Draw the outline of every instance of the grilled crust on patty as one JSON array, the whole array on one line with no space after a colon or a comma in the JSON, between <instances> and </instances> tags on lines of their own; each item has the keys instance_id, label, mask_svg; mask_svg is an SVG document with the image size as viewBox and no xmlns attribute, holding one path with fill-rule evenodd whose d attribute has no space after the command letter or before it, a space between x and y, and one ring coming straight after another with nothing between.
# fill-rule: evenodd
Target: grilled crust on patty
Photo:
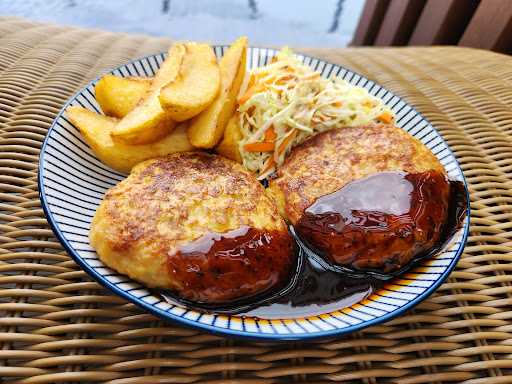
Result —
<instances>
[{"instance_id":1,"label":"grilled crust on patty","mask_svg":"<svg viewBox=\"0 0 512 384\"><path fill-rule=\"evenodd\" d=\"M281 213L291 224L297 224L303 213L317 198L336 191L350 182L379 172L390 171L399 171L414 173L435 170L445 173L444 169L435 156L420 141L401 129L392 125L375 124L365 126L336 128L319 134L310 138L293 149L282 166L278 169L276 178L270 181L268 192L276 202Z\"/></svg>"},{"instance_id":2,"label":"grilled crust on patty","mask_svg":"<svg viewBox=\"0 0 512 384\"><path fill-rule=\"evenodd\" d=\"M246 226L252 228L282 234L287 239L289 235L285 224L273 203L257 180L239 164L219 156L193 152L175 154L146 161L133 168L129 177L107 192L94 217L90 232L90 241L105 264L151 287L169 288L184 293L189 282L180 280L179 276L169 273L168 257L177 254L180 248L211 232L224 233ZM193 298L194 292L187 292L187 298L208 301L211 297L217 295L214 301L230 295L236 295L236 282L232 281L233 291L226 295L220 291L198 292ZM283 272L291 263L291 255L285 249L280 260L274 260L276 271ZM242 266L239 275L232 275L233 279L242 278L249 284L254 277L245 276L252 265L250 261L246 268ZM247 286L240 294L249 294ZM269 269L272 260L266 260ZM207 262L201 266L208 268ZM210 273L206 270L200 273Z\"/></svg>"}]
</instances>

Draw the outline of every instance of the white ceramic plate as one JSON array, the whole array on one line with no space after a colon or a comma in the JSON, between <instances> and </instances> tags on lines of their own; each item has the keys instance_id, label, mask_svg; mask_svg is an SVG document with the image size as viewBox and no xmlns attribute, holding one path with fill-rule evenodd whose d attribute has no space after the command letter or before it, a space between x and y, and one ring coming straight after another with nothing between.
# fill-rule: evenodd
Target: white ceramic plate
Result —
<instances>
[{"instance_id":1,"label":"white ceramic plate","mask_svg":"<svg viewBox=\"0 0 512 384\"><path fill-rule=\"evenodd\" d=\"M78 105L100 113L94 91L95 80L71 98L56 118L44 142L40 156L39 187L42 204L47 217L56 235L71 256L96 280L115 293L160 317L209 331L223 334L264 339L280 339L285 340L313 338L344 334L386 321L408 310L430 295L446 278L454 267L463 249L469 229L469 214L466 218L463 226L444 249L432 258L424 260L408 272L384 285L380 290L358 303L316 316L299 318L263 320L256 318L205 313L180 305L173 305L152 294L145 286L105 266L89 244L88 235L92 218L106 190L121 181L126 176L112 170L97 159L75 127L64 116L63 111L70 105ZM369 93L382 99L396 114L396 124L422 141L442 163L451 179L464 181L462 172L450 149L432 125L413 108L400 98L372 81L343 67L311 57L298 55L300 59L326 77L336 76L367 89ZM157 54L132 61L111 71L115 76L153 76L165 58L165 54ZM277 52L271 49L251 48L248 52L248 68L267 64ZM221 57L226 47L215 46L217 57Z\"/></svg>"}]
</instances>

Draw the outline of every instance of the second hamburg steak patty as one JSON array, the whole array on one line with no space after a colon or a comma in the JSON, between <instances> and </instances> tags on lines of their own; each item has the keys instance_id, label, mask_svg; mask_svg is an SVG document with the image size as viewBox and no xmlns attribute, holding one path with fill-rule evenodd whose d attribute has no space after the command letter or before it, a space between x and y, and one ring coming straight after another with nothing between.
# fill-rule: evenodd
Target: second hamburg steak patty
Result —
<instances>
[{"instance_id":1,"label":"second hamburg steak patty","mask_svg":"<svg viewBox=\"0 0 512 384\"><path fill-rule=\"evenodd\" d=\"M277 170L277 177L270 182L268 193L273 196L283 216L293 225L300 236L334 263L361 269L374 269L386 272L402 267L417 254L430 248L439 240L441 228L446 219L449 199L449 185L443 168L437 159L421 142L404 131L391 125L378 124L366 126L339 128L320 133L294 148L283 165ZM411 193L411 211L408 218L406 212L375 218L379 202L391 188L385 184L379 185L386 178L387 182L392 181L400 191L400 179L409 178L420 186L416 192ZM310 213L316 200L341 190L352 182L367 179L373 187L373 192L357 185L351 187L355 196L342 198L354 205L345 209L343 219L327 217L326 204L321 207L324 216L313 225ZM365 202L374 207L370 215L350 210L360 206ZM370 176L379 174L381 179L370 180ZM331 202L336 201L336 195L331 197ZM420 199L415 204L412 197ZM333 220L342 222L334 225ZM407 183L406 188L413 188Z\"/></svg>"},{"instance_id":2,"label":"second hamburg steak patty","mask_svg":"<svg viewBox=\"0 0 512 384\"><path fill-rule=\"evenodd\" d=\"M151 287L167 288L175 291L187 299L203 302L224 302L258 293L281 284L287 279L294 261L293 243L286 226L273 203L257 180L239 164L221 157L202 153L180 153L143 162L134 168L129 177L107 192L95 215L90 232L91 245L96 249L102 261L109 266Z\"/></svg>"}]
</instances>

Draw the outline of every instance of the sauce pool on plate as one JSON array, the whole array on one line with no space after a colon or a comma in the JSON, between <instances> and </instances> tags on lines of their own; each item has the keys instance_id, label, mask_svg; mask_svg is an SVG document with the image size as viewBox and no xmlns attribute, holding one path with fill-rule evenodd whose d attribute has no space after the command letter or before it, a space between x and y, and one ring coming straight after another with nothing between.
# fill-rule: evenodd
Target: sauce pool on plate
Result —
<instances>
[{"instance_id":1,"label":"sauce pool on plate","mask_svg":"<svg viewBox=\"0 0 512 384\"><path fill-rule=\"evenodd\" d=\"M462 182L447 180L444 175L434 172L411 174L400 172L383 172L350 183L334 193L321 197L308 208L296 228L291 227L290 230L295 239L295 251L297 255L297 262L287 285L258 295L227 303L207 304L185 300L168 291L157 292L171 304L182 304L200 311L239 315L269 319L278 318L282 319L313 316L348 307L364 299L379 289L388 280L410 268L417 261L435 254L448 244L456 231L462 225L466 212L466 197ZM409 243L415 239L410 235L415 224L421 229L429 240L427 247L413 247L408 261L391 272L375 270L360 271L357 267L336 265L326 253L330 247L313 247L307 243L326 232L335 237L347 229L358 235L387 234L391 243L396 240ZM228 248L236 249L240 242L247 245L247 234L251 233L246 227L224 234L225 243L204 239L197 242L195 249L183 249L192 254L199 251L203 255L215 253L216 248L228 253ZM342 250L341 254L353 256L354 248ZM445 218L441 221L433 219L440 216ZM221 240L220 235L213 239ZM234 251L233 256L239 251Z\"/></svg>"}]
</instances>

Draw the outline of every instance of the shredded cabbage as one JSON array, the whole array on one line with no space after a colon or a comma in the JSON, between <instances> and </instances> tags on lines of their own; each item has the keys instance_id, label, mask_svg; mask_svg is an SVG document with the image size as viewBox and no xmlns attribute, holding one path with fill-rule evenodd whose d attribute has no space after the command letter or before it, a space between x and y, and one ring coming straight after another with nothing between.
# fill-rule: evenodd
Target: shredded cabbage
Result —
<instances>
[{"instance_id":1,"label":"shredded cabbage","mask_svg":"<svg viewBox=\"0 0 512 384\"><path fill-rule=\"evenodd\" d=\"M299 144L312 135L337 127L363 125L380 121L390 123L394 117L390 109L383 104L382 100L369 94L366 89L352 85L340 79L327 79L300 62L289 49L285 48L279 53L271 64L251 70L247 90L239 99L239 112L242 137L239 146L244 166L251 171L258 173L258 178L263 179L272 174L277 166L281 165L291 148Z\"/></svg>"}]
</instances>

